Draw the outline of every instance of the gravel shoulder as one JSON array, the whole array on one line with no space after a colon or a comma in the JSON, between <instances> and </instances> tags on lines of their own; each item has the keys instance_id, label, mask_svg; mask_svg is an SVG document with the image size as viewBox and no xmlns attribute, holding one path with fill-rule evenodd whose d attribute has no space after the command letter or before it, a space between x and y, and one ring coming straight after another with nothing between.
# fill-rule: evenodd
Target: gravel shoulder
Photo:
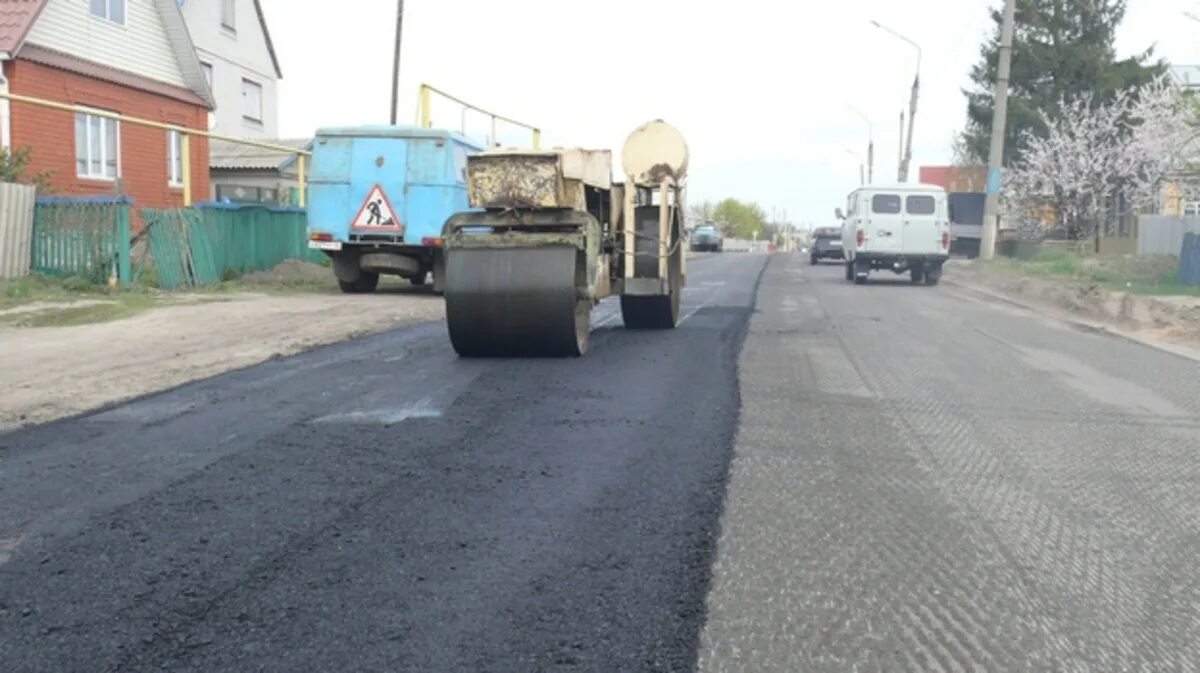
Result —
<instances>
[{"instance_id":1,"label":"gravel shoulder","mask_svg":"<svg viewBox=\"0 0 1200 673\"><path fill-rule=\"evenodd\" d=\"M373 295L351 296L327 292L279 295L245 292L203 297L204 301L156 307L123 320L61 327L0 327L0 371L4 372L4 385L0 393L0 431L74 415L106 405L326 344L403 325L442 319L444 310L441 298L424 290L393 288Z\"/></svg>"},{"instance_id":2,"label":"gravel shoulder","mask_svg":"<svg viewBox=\"0 0 1200 673\"><path fill-rule=\"evenodd\" d=\"M1185 347L1191 349L1200 348L1200 297L1169 295L1149 295L1110 289L1101 284L1019 275L992 269L978 263L955 262L946 267L945 280L969 289L1009 298L1058 318L1081 320L1139 340Z\"/></svg>"}]
</instances>

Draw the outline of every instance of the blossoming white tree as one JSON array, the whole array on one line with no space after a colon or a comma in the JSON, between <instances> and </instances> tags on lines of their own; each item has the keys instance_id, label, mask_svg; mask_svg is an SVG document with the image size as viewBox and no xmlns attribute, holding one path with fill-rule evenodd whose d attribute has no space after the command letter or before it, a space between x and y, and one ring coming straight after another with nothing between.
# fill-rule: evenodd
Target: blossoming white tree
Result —
<instances>
[{"instance_id":1,"label":"blossoming white tree","mask_svg":"<svg viewBox=\"0 0 1200 673\"><path fill-rule=\"evenodd\" d=\"M1146 209L1157 206L1165 179L1181 171L1196 154L1195 112L1191 102L1161 79L1142 87L1119 92L1107 103L1086 98L1063 103L1055 116L1042 112L1048 132L1043 138L1028 133L1024 139L1026 149L1021 160L1006 172L1003 199L1006 215L1028 222L1031 214L1048 207L1054 210L1056 222L1071 238L1084 238L1095 233L1119 202L1126 208Z\"/></svg>"}]
</instances>

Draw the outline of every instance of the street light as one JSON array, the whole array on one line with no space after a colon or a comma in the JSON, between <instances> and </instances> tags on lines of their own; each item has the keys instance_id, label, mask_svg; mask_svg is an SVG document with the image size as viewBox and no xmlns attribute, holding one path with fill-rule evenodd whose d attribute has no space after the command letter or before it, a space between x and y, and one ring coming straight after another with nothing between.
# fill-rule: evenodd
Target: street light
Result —
<instances>
[{"instance_id":1,"label":"street light","mask_svg":"<svg viewBox=\"0 0 1200 673\"><path fill-rule=\"evenodd\" d=\"M873 124L870 118L853 106L848 106L852 111L863 119L867 123L868 129L868 137L869 139L867 151L867 183L873 183L873 162L874 156L873 133Z\"/></svg>"},{"instance_id":2,"label":"street light","mask_svg":"<svg viewBox=\"0 0 1200 673\"><path fill-rule=\"evenodd\" d=\"M899 181L906 182L911 161L913 133L919 90L919 79L922 56L922 49L916 42L873 19L871 24L902 40L915 48L917 52L916 72L912 85L909 109L909 116L907 142L901 137L901 145L904 149L898 173Z\"/></svg>"},{"instance_id":3,"label":"street light","mask_svg":"<svg viewBox=\"0 0 1200 673\"><path fill-rule=\"evenodd\" d=\"M864 174L863 159L862 155L855 151L848 149L844 149L847 153L852 155L858 159L859 163L860 185L865 183Z\"/></svg>"}]
</instances>

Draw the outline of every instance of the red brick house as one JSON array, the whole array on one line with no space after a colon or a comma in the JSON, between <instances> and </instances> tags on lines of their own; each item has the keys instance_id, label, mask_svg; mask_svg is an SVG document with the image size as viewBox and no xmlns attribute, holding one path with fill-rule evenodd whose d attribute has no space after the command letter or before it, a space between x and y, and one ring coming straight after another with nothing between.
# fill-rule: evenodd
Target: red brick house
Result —
<instances>
[{"instance_id":1,"label":"red brick house","mask_svg":"<svg viewBox=\"0 0 1200 673\"><path fill-rule=\"evenodd\" d=\"M0 0L0 91L73 105L75 112L61 111L0 99L0 146L31 148L31 171L52 170L52 188L64 195L128 194L141 207L177 207L182 205L182 170L179 134L88 114L90 110L99 110L206 131L213 99L176 0ZM190 162L193 195L209 193L208 140L192 136Z\"/></svg>"}]
</instances>

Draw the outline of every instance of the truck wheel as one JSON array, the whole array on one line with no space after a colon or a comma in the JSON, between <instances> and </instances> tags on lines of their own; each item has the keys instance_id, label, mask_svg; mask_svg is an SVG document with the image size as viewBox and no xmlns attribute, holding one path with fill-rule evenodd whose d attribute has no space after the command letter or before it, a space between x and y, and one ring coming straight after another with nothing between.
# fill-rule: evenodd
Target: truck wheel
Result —
<instances>
[{"instance_id":1,"label":"truck wheel","mask_svg":"<svg viewBox=\"0 0 1200 673\"><path fill-rule=\"evenodd\" d=\"M810 258L810 265L814 266L818 264L818 257L815 255L811 255Z\"/></svg>"},{"instance_id":2,"label":"truck wheel","mask_svg":"<svg viewBox=\"0 0 1200 673\"><path fill-rule=\"evenodd\" d=\"M942 273L941 265L936 265L927 270L924 281L927 286L935 286L939 283Z\"/></svg>"},{"instance_id":3,"label":"truck wheel","mask_svg":"<svg viewBox=\"0 0 1200 673\"><path fill-rule=\"evenodd\" d=\"M850 261L846 261L844 264L845 270L845 281L853 281L855 276L854 263Z\"/></svg>"},{"instance_id":4,"label":"truck wheel","mask_svg":"<svg viewBox=\"0 0 1200 673\"><path fill-rule=\"evenodd\" d=\"M379 279L379 274L363 271L354 282L338 281L340 289L344 293L356 294L365 293L371 293L375 291L377 287Z\"/></svg>"},{"instance_id":5,"label":"truck wheel","mask_svg":"<svg viewBox=\"0 0 1200 673\"><path fill-rule=\"evenodd\" d=\"M408 279L414 287L420 287L426 285L427 275L427 271L423 271L415 275L408 277Z\"/></svg>"},{"instance_id":6,"label":"truck wheel","mask_svg":"<svg viewBox=\"0 0 1200 673\"><path fill-rule=\"evenodd\" d=\"M911 282L914 284L919 284L923 282L925 278L925 267L918 265L911 268Z\"/></svg>"}]
</instances>

